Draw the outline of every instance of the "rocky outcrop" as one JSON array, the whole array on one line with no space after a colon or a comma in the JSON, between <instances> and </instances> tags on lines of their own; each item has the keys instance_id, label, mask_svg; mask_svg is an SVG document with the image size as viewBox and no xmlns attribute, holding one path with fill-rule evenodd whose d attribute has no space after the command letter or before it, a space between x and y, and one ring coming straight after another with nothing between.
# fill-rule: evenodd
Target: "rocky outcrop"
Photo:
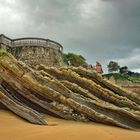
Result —
<instances>
[{"instance_id":1,"label":"rocky outcrop","mask_svg":"<svg viewBox=\"0 0 140 140\"><path fill-rule=\"evenodd\" d=\"M126 90L134 92L138 94L139 97L140 95L140 84L135 86L134 85L130 86L124 86L122 87L126 89Z\"/></svg>"},{"instance_id":2,"label":"rocky outcrop","mask_svg":"<svg viewBox=\"0 0 140 140\"><path fill-rule=\"evenodd\" d=\"M0 88L0 102L13 112L19 116L31 122L31 123L40 124L46 124L46 122L44 121L42 116L37 112L31 108L28 107L17 100L10 95L8 95L10 94L1 87Z\"/></svg>"},{"instance_id":3,"label":"rocky outcrop","mask_svg":"<svg viewBox=\"0 0 140 140\"><path fill-rule=\"evenodd\" d=\"M115 83L113 84L120 86L118 87L123 87L125 89L129 91L130 91L137 93L140 97L140 82L138 81L133 81L126 79L128 78L122 79L117 78L119 79L116 78L115 80L114 76L108 77L104 76L104 78L110 81L112 82L110 83Z\"/></svg>"},{"instance_id":4,"label":"rocky outcrop","mask_svg":"<svg viewBox=\"0 0 140 140\"><path fill-rule=\"evenodd\" d=\"M66 119L72 120L85 121L94 121L106 124L119 126L130 129L140 129L140 98L136 94L132 94L113 84L105 80L99 75L97 73L88 71L82 68L75 68L71 67L58 69L41 65L34 70L23 63L17 60L8 54L5 54L0 57L0 102L16 114L33 123L40 124L46 124L46 122L42 116L42 114L48 114Z\"/></svg>"}]
</instances>

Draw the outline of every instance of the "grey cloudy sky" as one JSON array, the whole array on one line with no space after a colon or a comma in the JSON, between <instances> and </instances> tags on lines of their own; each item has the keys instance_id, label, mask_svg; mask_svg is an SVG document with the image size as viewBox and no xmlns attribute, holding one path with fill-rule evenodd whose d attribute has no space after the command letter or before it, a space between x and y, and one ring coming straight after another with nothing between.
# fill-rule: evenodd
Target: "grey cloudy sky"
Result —
<instances>
[{"instance_id":1,"label":"grey cloudy sky","mask_svg":"<svg viewBox=\"0 0 140 140\"><path fill-rule=\"evenodd\" d=\"M20 37L31 36L47 38L54 40L62 44L65 52L74 52L82 55L86 58L88 63L94 64L96 60L101 62L103 64L103 68L106 69L106 66L110 60L118 61L121 66L127 65L129 69L140 72L140 0L0 0L0 34L2 33L12 38L16 38Z\"/></svg>"}]
</instances>

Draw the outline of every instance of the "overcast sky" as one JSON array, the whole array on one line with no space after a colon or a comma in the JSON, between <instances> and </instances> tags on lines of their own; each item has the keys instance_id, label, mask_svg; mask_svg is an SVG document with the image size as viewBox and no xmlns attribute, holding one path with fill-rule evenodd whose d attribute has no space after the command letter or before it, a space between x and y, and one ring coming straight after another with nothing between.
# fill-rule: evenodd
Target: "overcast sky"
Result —
<instances>
[{"instance_id":1,"label":"overcast sky","mask_svg":"<svg viewBox=\"0 0 140 140\"><path fill-rule=\"evenodd\" d=\"M106 72L107 65L110 60L115 60L122 66L128 65L129 69L140 72L140 0L0 0L0 34L2 33L12 38L25 37L31 36L38 37L48 38L56 41L63 45L65 52L72 52L83 55L87 60L87 62L93 64L97 61L101 62L103 64L103 68Z\"/></svg>"}]
</instances>

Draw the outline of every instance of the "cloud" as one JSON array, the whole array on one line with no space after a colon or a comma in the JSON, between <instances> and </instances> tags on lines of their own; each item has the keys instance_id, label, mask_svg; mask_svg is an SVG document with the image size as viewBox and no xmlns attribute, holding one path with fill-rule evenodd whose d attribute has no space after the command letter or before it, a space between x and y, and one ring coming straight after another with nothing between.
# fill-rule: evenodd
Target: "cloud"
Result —
<instances>
[{"instance_id":1,"label":"cloud","mask_svg":"<svg viewBox=\"0 0 140 140\"><path fill-rule=\"evenodd\" d=\"M125 58L121 58L116 60L118 62L119 62L120 65L123 66L127 65L129 68L133 69L137 70L135 69L140 69L140 60L139 62L140 58L140 49L135 49L129 54L130 55Z\"/></svg>"},{"instance_id":2,"label":"cloud","mask_svg":"<svg viewBox=\"0 0 140 140\"><path fill-rule=\"evenodd\" d=\"M139 68L137 69L132 69L133 72L137 72L140 73L140 69Z\"/></svg>"},{"instance_id":3,"label":"cloud","mask_svg":"<svg viewBox=\"0 0 140 140\"><path fill-rule=\"evenodd\" d=\"M140 47L140 1L138 0L73 0L69 1L63 0L0 0L0 32L14 38L16 37L33 36L48 38L55 40L61 43L64 47L64 51L67 52L69 51L78 53L84 55L89 63L95 63L97 59L98 61L102 62L105 69L107 64L110 60L118 60L122 65L125 61L130 68L131 69L136 69L140 68L138 60L140 55L136 52Z\"/></svg>"}]
</instances>

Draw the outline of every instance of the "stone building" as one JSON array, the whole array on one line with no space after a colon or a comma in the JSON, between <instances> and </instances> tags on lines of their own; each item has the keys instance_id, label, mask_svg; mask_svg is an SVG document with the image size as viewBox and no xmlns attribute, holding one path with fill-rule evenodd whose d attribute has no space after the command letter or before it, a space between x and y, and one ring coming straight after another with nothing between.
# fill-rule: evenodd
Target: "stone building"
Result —
<instances>
[{"instance_id":1,"label":"stone building","mask_svg":"<svg viewBox=\"0 0 140 140\"><path fill-rule=\"evenodd\" d=\"M103 72L102 65L98 62L96 62L96 68L95 68L97 72L98 73L103 74Z\"/></svg>"},{"instance_id":2,"label":"stone building","mask_svg":"<svg viewBox=\"0 0 140 140\"><path fill-rule=\"evenodd\" d=\"M81 66L89 70L95 71L100 74L104 74L103 73L102 65L98 62L97 61L95 66L91 64L86 64Z\"/></svg>"},{"instance_id":3,"label":"stone building","mask_svg":"<svg viewBox=\"0 0 140 140\"><path fill-rule=\"evenodd\" d=\"M9 52L14 55L17 59L22 61L31 66L34 66L40 64L44 64L48 66L60 66L64 64L63 59L63 49L62 45L54 41L48 39L38 38L34 38L32 37L28 38L24 38L12 39L2 34L0 36L0 49L3 49Z\"/></svg>"}]
</instances>

